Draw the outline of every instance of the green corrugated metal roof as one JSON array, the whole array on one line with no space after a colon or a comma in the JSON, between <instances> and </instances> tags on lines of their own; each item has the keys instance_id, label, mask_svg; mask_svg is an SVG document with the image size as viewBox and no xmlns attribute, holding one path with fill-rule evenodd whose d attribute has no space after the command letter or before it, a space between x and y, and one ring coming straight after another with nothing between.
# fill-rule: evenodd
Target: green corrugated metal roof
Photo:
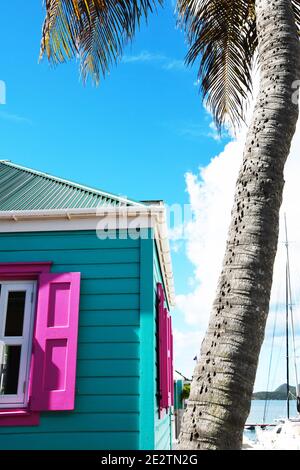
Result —
<instances>
[{"instance_id":1,"label":"green corrugated metal roof","mask_svg":"<svg viewBox=\"0 0 300 470\"><path fill-rule=\"evenodd\" d=\"M44 173L17 165L7 161L0 161L0 211L36 210L49 209L93 208L106 205L112 206L129 205L144 205L144 204L102 191L94 189L49 175Z\"/></svg>"}]
</instances>

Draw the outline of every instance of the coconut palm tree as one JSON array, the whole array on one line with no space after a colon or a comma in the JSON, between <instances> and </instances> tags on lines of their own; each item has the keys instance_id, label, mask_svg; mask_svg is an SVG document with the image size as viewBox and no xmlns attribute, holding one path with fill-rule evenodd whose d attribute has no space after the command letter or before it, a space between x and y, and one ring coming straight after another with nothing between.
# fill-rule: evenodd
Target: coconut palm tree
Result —
<instances>
[{"instance_id":1,"label":"coconut palm tree","mask_svg":"<svg viewBox=\"0 0 300 470\"><path fill-rule=\"evenodd\" d=\"M298 102L296 90L300 80L300 49L298 31L300 23L300 0L178 0L179 20L185 29L190 43L187 62L192 63L199 59L199 78L204 98L212 113L219 129L228 121L234 126L243 119L246 98L251 89L251 74L254 58L257 57L260 70L260 86L252 121L248 130L242 165L238 177L224 260L207 333L202 343L201 352L194 372L189 403L184 417L179 443L180 449L237 449L241 447L243 428L249 412L258 359L263 339L268 311L274 263L278 238L279 214L284 183L283 172L298 117ZM46 52L50 60L58 63L74 56L79 57L83 78L89 74L97 81L106 73L111 65L119 60L126 42L132 39L142 17L146 17L155 7L154 0L46 0L47 17L44 24L41 53Z\"/></svg>"}]
</instances>

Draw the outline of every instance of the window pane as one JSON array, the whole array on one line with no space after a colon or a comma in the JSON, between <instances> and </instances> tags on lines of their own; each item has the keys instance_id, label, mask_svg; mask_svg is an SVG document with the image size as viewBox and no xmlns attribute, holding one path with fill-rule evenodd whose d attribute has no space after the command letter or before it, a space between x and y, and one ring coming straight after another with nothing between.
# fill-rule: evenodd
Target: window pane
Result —
<instances>
[{"instance_id":1,"label":"window pane","mask_svg":"<svg viewBox=\"0 0 300 470\"><path fill-rule=\"evenodd\" d=\"M22 336L23 332L23 327L24 315L26 292L24 291L11 291L8 296L8 300L6 320L5 331L5 336Z\"/></svg>"},{"instance_id":2,"label":"window pane","mask_svg":"<svg viewBox=\"0 0 300 470\"><path fill-rule=\"evenodd\" d=\"M21 345L5 345L0 359L0 394L4 395L11 394L17 394L18 390L18 382L20 365L21 351Z\"/></svg>"}]
</instances>

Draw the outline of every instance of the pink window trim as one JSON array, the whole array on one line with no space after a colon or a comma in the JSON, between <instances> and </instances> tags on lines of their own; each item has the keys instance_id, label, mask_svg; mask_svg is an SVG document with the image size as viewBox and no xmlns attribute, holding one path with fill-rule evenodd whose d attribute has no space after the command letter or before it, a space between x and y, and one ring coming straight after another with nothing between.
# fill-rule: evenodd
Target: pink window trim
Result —
<instances>
[{"instance_id":1,"label":"pink window trim","mask_svg":"<svg viewBox=\"0 0 300 470\"><path fill-rule=\"evenodd\" d=\"M5 410L1 410L0 415L0 426L34 426L39 425L40 419L40 412L33 412L27 409L7 409Z\"/></svg>"},{"instance_id":2,"label":"pink window trim","mask_svg":"<svg viewBox=\"0 0 300 470\"><path fill-rule=\"evenodd\" d=\"M32 263L0 263L0 280L22 280L27 279L34 280L38 280L41 273L49 273L53 262L36 262ZM34 426L39 424L40 417L40 413L31 411L29 404L28 408L0 409L0 426ZM32 368L30 371L30 382L31 380Z\"/></svg>"},{"instance_id":3,"label":"pink window trim","mask_svg":"<svg viewBox=\"0 0 300 470\"><path fill-rule=\"evenodd\" d=\"M35 262L33 263L0 263L0 279L5 280L9 279L18 280L28 279L33 280L38 279L39 275L43 273L49 273L53 262Z\"/></svg>"}]
</instances>

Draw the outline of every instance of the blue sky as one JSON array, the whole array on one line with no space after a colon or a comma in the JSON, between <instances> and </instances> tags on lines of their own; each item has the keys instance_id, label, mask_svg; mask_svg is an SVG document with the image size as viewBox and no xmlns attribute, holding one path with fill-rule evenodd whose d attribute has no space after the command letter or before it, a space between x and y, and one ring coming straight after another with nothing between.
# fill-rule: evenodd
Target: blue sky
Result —
<instances>
[{"instance_id":1,"label":"blue sky","mask_svg":"<svg viewBox=\"0 0 300 470\"><path fill-rule=\"evenodd\" d=\"M211 157L220 151L222 144L211 137L210 117L202 106L198 88L194 84L196 80L196 70L187 69L183 63L187 48L183 33L177 28L172 5L168 3L149 18L147 28L144 24L132 44L126 48L124 61L112 69L110 75L97 88L90 83L84 86L80 80L77 61L51 68L46 59L38 65L40 35L44 12L41 1L33 2L3 3L0 23L0 79L6 82L7 90L7 105L0 108L0 158L8 160L115 193L125 194L134 199L164 199L168 204L189 202L185 187L184 174L188 171L196 171L199 165L205 165ZM174 254L176 286L182 290L190 268L185 258ZM14 17L13 24L6 19Z\"/></svg>"},{"instance_id":2,"label":"blue sky","mask_svg":"<svg viewBox=\"0 0 300 470\"><path fill-rule=\"evenodd\" d=\"M150 17L148 28L142 27L133 44L126 49L124 62L112 69L110 76L97 88L91 84L84 87L79 78L77 61L54 68L49 66L46 60L38 64L40 34L43 15L42 2L18 2L10 5L3 5L0 30L1 78L7 85L7 105L1 109L0 150L1 157L40 167L47 171L55 173L118 193L127 194L136 199L161 198L169 202L186 199L183 175L187 170L196 170L199 164L207 162L220 148L220 144L208 136L210 119L202 107L197 88L193 85L196 78L196 71L186 69L182 62L187 51L183 34L177 29L170 4ZM6 18L14 16L13 30ZM137 58L136 62L125 62L127 57ZM96 166L99 172L90 170Z\"/></svg>"},{"instance_id":3,"label":"blue sky","mask_svg":"<svg viewBox=\"0 0 300 470\"><path fill-rule=\"evenodd\" d=\"M39 47L41 28L44 15L42 1L26 2L20 0L12 3L2 2L0 22L0 80L5 81L7 89L6 106L0 106L0 159L5 159L65 178L139 200L162 199L169 204L190 202L186 187L185 173L198 174L199 168L207 166L212 158L222 151L227 140L217 140L211 125L211 118L202 105L198 88L195 84L197 77L197 68L187 69L183 63L187 48L184 36L176 24L171 1L149 18L148 27L142 26L133 43L126 48L123 60L97 88L91 82L84 86L80 80L78 66L75 60L54 68L45 60L38 64ZM187 294L191 289L191 279L194 267L187 257L184 248L172 253L176 290L178 294ZM175 310L174 319L175 328L184 333L194 329L184 321L182 314ZM188 374L192 368L194 354L188 352L187 359L190 363L183 372ZM258 385L263 386L263 378Z\"/></svg>"}]
</instances>

